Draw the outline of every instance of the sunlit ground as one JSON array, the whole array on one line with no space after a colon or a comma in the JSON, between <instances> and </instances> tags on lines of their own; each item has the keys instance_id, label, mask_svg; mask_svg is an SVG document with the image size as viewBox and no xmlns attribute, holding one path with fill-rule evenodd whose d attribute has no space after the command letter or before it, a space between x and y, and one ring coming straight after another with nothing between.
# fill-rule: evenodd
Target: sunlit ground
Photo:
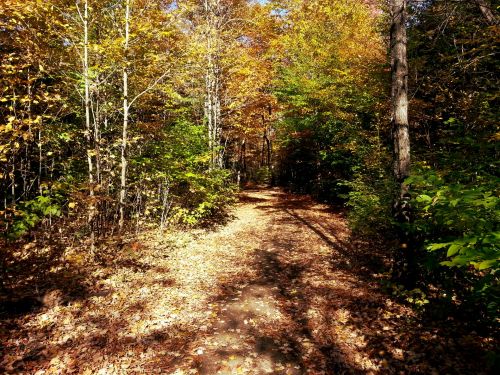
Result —
<instances>
[{"instance_id":1,"label":"sunlit ground","mask_svg":"<svg viewBox=\"0 0 500 375\"><path fill-rule=\"evenodd\" d=\"M242 374L445 373L474 372L474 357L480 351L480 338L455 333L451 339L437 327L422 328L414 318L410 309L397 303L381 291L379 283L382 261L377 263L377 247L351 238L344 215L303 197L288 195L279 190L267 189L244 192L228 224L210 232L200 230L166 234L146 233L137 241L120 249L112 249L97 262L88 264L86 258L71 254L66 268L52 270L47 277L58 278L60 287L44 291L40 303L3 320L2 331L4 358L1 365L4 371L43 374L79 373L92 374L159 373L164 374ZM87 281L99 279L94 285Z\"/></svg>"}]
</instances>

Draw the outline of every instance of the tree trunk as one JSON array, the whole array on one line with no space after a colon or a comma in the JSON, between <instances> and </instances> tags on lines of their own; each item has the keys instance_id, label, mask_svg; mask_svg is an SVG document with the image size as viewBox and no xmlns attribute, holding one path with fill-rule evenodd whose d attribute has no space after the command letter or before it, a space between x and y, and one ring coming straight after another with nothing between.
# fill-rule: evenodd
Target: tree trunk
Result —
<instances>
[{"instance_id":1,"label":"tree trunk","mask_svg":"<svg viewBox=\"0 0 500 375\"><path fill-rule=\"evenodd\" d=\"M93 185L93 166L91 150L91 139L90 116L90 90L89 67L89 62L88 49L89 45L88 34L88 1L85 0L84 5L83 25L84 31L84 48L83 65L84 85L85 91L84 96L85 118L85 132L87 144L87 159L88 167L89 189L90 196L94 196Z\"/></svg>"},{"instance_id":2,"label":"tree trunk","mask_svg":"<svg viewBox=\"0 0 500 375\"><path fill-rule=\"evenodd\" d=\"M261 154L260 166L261 168L264 167L265 163L265 157L266 137L266 133L264 130L264 133L262 137Z\"/></svg>"},{"instance_id":3,"label":"tree trunk","mask_svg":"<svg viewBox=\"0 0 500 375\"><path fill-rule=\"evenodd\" d=\"M245 180L246 176L247 169L246 160L246 139L244 139L241 144L240 161L241 169L243 173L243 177Z\"/></svg>"},{"instance_id":4,"label":"tree trunk","mask_svg":"<svg viewBox=\"0 0 500 375\"><path fill-rule=\"evenodd\" d=\"M394 267L394 277L408 287L412 286L415 280L414 275L414 242L411 237L408 225L411 221L411 214L409 189L404 180L410 176L410 147L408 113L408 73L406 19L406 0L392 0L391 7L392 24L390 33L391 45L392 90L392 131L394 146L394 173L395 179L399 185L399 192L394 205L394 215L398 223L398 232L399 248L397 252Z\"/></svg>"},{"instance_id":5,"label":"tree trunk","mask_svg":"<svg viewBox=\"0 0 500 375\"><path fill-rule=\"evenodd\" d=\"M85 93L84 94L85 120L85 134L87 146L87 158L88 170L89 190L90 202L87 221L91 232L91 250L93 253L94 247L94 236L93 223L95 214L94 199L94 176L92 154L92 147L91 120L90 110L91 108L90 94L89 59L89 21L88 23L89 11L88 0L85 0L84 5L84 12L82 22L83 22L84 40L83 68L84 84Z\"/></svg>"},{"instance_id":6,"label":"tree trunk","mask_svg":"<svg viewBox=\"0 0 500 375\"><path fill-rule=\"evenodd\" d=\"M392 11L391 42L392 89L392 123L394 147L394 173L397 181L402 184L405 179L410 175L410 147L409 134L408 111L408 71L407 54L406 15L406 0L393 0Z\"/></svg>"},{"instance_id":7,"label":"tree trunk","mask_svg":"<svg viewBox=\"0 0 500 375\"><path fill-rule=\"evenodd\" d=\"M126 190L127 186L126 181L127 161L126 157L128 122L129 113L128 94L128 60L127 58L129 42L129 30L130 8L130 0L126 0L125 15L125 28L124 51L123 74L123 121L122 132L121 155L121 183L119 204L120 208L119 229L122 230L124 225Z\"/></svg>"},{"instance_id":8,"label":"tree trunk","mask_svg":"<svg viewBox=\"0 0 500 375\"><path fill-rule=\"evenodd\" d=\"M205 117L207 121L208 134L209 138L209 150L211 154L210 163L210 168L223 168L222 153L220 149L221 143L221 125L222 121L221 108L221 94L220 71L218 58L219 50L219 34L220 22L219 17L220 5L219 0L204 0L204 7L206 27L206 63L205 82L206 86L205 101Z\"/></svg>"},{"instance_id":9,"label":"tree trunk","mask_svg":"<svg viewBox=\"0 0 500 375\"><path fill-rule=\"evenodd\" d=\"M38 132L38 157L39 161L38 168L38 189L39 195L42 195L42 183L41 179L42 179L43 154L42 150L43 146L42 141L42 124L41 122L40 127L40 128Z\"/></svg>"},{"instance_id":10,"label":"tree trunk","mask_svg":"<svg viewBox=\"0 0 500 375\"><path fill-rule=\"evenodd\" d=\"M222 136L222 120L221 97L220 71L216 57L215 76L215 85L214 106L215 110L214 125L214 134L215 156L215 164L219 169L223 169L223 159Z\"/></svg>"},{"instance_id":11,"label":"tree trunk","mask_svg":"<svg viewBox=\"0 0 500 375\"><path fill-rule=\"evenodd\" d=\"M272 146L271 141L268 134L266 134L266 138L265 138L267 146L267 166L270 167L271 167L271 162L272 150Z\"/></svg>"}]
</instances>

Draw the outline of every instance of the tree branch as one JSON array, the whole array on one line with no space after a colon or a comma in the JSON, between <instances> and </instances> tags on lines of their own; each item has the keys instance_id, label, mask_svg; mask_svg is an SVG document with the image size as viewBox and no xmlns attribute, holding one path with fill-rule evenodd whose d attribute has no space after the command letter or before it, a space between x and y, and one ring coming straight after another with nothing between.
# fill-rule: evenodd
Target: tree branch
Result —
<instances>
[{"instance_id":1,"label":"tree branch","mask_svg":"<svg viewBox=\"0 0 500 375\"><path fill-rule=\"evenodd\" d=\"M167 70L166 72L159 77L144 90L134 97L130 102L128 106L128 109L130 109L133 103L139 98L155 87L166 75L170 73L170 70Z\"/></svg>"}]
</instances>

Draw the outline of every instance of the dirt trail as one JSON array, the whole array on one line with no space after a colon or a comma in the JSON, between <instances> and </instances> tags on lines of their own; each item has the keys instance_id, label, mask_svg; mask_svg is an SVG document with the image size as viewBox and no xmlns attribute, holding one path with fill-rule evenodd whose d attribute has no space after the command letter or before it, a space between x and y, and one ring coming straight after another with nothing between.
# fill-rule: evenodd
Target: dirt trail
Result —
<instances>
[{"instance_id":1,"label":"dirt trail","mask_svg":"<svg viewBox=\"0 0 500 375\"><path fill-rule=\"evenodd\" d=\"M236 212L238 218L230 234L224 233L224 238L231 238L233 251L238 251L242 242L250 241L251 253L247 254L245 267L232 282L226 296L217 303L219 318L213 333L205 337L201 343L200 369L206 374L225 373L251 373L255 374L276 373L294 374L331 372L344 368L353 370L357 367L376 370L378 365L368 358L350 358L357 354L341 342L336 342L336 320L343 317L345 323L350 312L342 307L351 301L354 296L366 294L366 284L359 288L343 270L331 267L336 261L344 267L348 264L341 258L349 236L342 216L304 198L288 196L277 190L271 191L246 192L242 199L243 204ZM347 335L362 336L350 327L340 327ZM364 345L363 338L349 342ZM250 221L248 208L255 215Z\"/></svg>"},{"instance_id":2,"label":"dirt trail","mask_svg":"<svg viewBox=\"0 0 500 375\"><path fill-rule=\"evenodd\" d=\"M414 323L411 310L396 303L380 291L375 268L366 253L371 250L368 245L351 239L344 216L305 197L288 195L277 189L245 191L232 213L233 218L225 225L212 232L200 231L162 236L146 233L136 243L122 251L122 255L106 266L91 266L87 280L100 279L97 284L89 285L83 297L70 299L61 297L58 302L27 314L3 321L4 358L2 365L5 371L44 374L74 373L123 374L150 373L173 374L238 374L455 373L454 367L464 373L471 358L476 354L470 344L461 364L440 356L446 351L436 330L431 327L426 330ZM447 340L448 345L461 345Z\"/></svg>"}]
</instances>

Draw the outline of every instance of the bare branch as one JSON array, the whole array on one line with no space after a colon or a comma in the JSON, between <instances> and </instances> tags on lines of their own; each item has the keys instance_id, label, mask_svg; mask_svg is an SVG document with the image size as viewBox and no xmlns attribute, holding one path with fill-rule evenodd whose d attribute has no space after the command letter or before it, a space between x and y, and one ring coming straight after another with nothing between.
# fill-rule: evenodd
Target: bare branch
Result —
<instances>
[{"instance_id":1,"label":"bare branch","mask_svg":"<svg viewBox=\"0 0 500 375\"><path fill-rule=\"evenodd\" d=\"M170 70L167 70L166 72L159 77L144 90L134 97L130 102L128 106L128 109L130 109L133 103L139 98L151 90L165 77L170 73Z\"/></svg>"}]
</instances>

